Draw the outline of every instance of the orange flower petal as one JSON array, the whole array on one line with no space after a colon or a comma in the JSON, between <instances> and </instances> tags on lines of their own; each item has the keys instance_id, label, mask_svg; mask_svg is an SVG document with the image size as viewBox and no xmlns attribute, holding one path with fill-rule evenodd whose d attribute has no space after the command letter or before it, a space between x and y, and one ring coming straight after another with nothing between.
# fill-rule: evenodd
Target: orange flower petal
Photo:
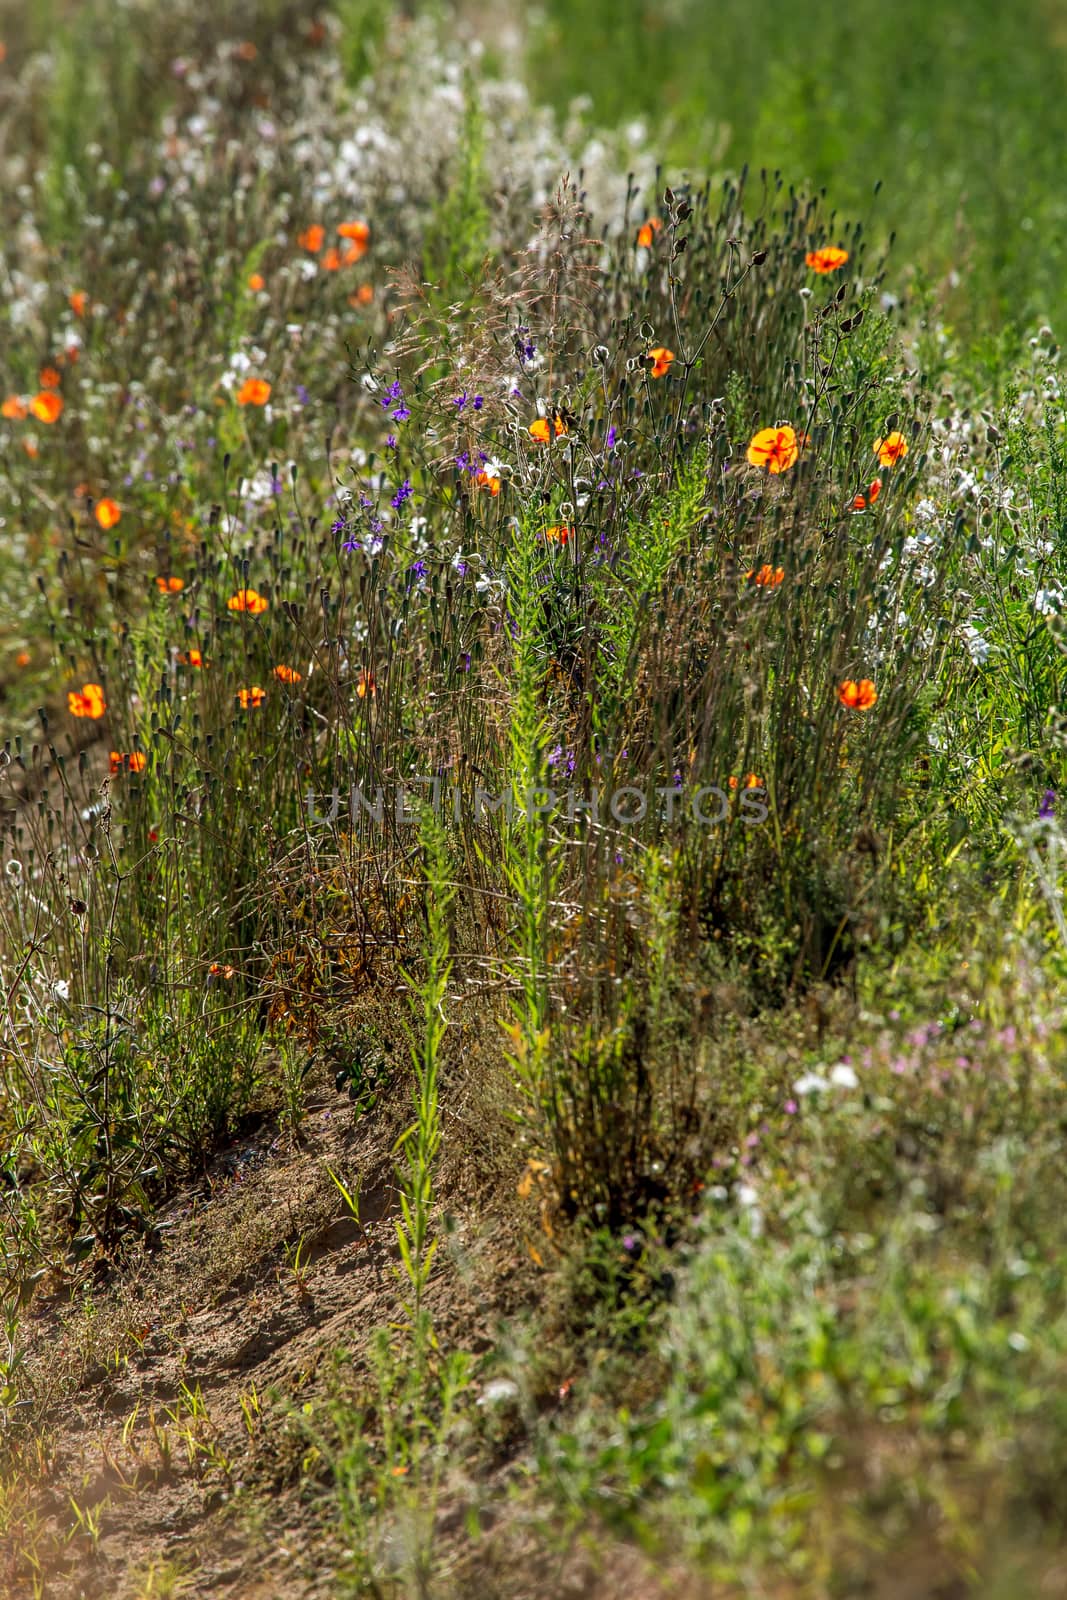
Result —
<instances>
[{"instance_id":1,"label":"orange flower petal","mask_svg":"<svg viewBox=\"0 0 1067 1600\"><path fill-rule=\"evenodd\" d=\"M805 259L809 268L819 274L826 274L837 270L845 264L849 258L848 252L836 246L828 246L807 253Z\"/></svg>"},{"instance_id":2,"label":"orange flower petal","mask_svg":"<svg viewBox=\"0 0 1067 1600\"><path fill-rule=\"evenodd\" d=\"M227 600L227 608L234 612L245 612L255 615L260 615L268 609L269 601L252 588L239 590Z\"/></svg>"},{"instance_id":3,"label":"orange flower petal","mask_svg":"<svg viewBox=\"0 0 1067 1600\"><path fill-rule=\"evenodd\" d=\"M99 719L106 710L106 702L100 684L85 683L80 692L72 691L68 693L68 709L73 716Z\"/></svg>"},{"instance_id":4,"label":"orange flower petal","mask_svg":"<svg viewBox=\"0 0 1067 1600\"><path fill-rule=\"evenodd\" d=\"M849 709L868 710L876 703L878 696L873 682L867 679L857 680L844 680L837 689L837 696L842 705Z\"/></svg>"},{"instance_id":5,"label":"orange flower petal","mask_svg":"<svg viewBox=\"0 0 1067 1600\"><path fill-rule=\"evenodd\" d=\"M95 508L94 515L100 527L104 530L108 530L117 525L121 518L122 513L119 504L113 499L105 497L98 502Z\"/></svg>"},{"instance_id":6,"label":"orange flower petal","mask_svg":"<svg viewBox=\"0 0 1067 1600\"><path fill-rule=\"evenodd\" d=\"M874 450L882 467L891 467L901 460L908 453L909 447L907 440L901 432L895 430L875 441Z\"/></svg>"},{"instance_id":7,"label":"orange flower petal","mask_svg":"<svg viewBox=\"0 0 1067 1600\"><path fill-rule=\"evenodd\" d=\"M272 392L270 383L265 380L257 378L248 378L241 386L236 395L237 404L243 406L249 405L262 406L266 404Z\"/></svg>"},{"instance_id":8,"label":"orange flower petal","mask_svg":"<svg viewBox=\"0 0 1067 1600\"><path fill-rule=\"evenodd\" d=\"M62 413L64 406L62 398L57 394L51 391L42 391L29 402L29 410L38 421L49 425L55 422Z\"/></svg>"},{"instance_id":9,"label":"orange flower petal","mask_svg":"<svg viewBox=\"0 0 1067 1600\"><path fill-rule=\"evenodd\" d=\"M762 429L755 434L747 448L747 459L752 465L765 466L771 474L783 473L794 465L799 455L800 442L794 429L787 425L782 427Z\"/></svg>"}]
</instances>

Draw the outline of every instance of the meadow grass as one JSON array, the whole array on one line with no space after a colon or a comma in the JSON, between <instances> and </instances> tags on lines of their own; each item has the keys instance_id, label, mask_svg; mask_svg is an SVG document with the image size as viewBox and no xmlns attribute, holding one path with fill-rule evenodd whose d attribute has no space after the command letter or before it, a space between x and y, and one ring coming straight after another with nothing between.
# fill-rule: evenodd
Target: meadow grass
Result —
<instances>
[{"instance_id":1,"label":"meadow grass","mask_svg":"<svg viewBox=\"0 0 1067 1600\"><path fill-rule=\"evenodd\" d=\"M161 1210L212 1181L220 1149L275 1128L319 1176L379 1270L361 1198L309 1132L309 1084L327 1067L346 1139L378 1148L395 1208L390 1313L377 1302L340 1374L297 1404L288 1488L309 1495L324 1479L347 1552L338 1583L365 1592L445 1593L470 1581L508 1588L508 1519L496 1546L477 1532L505 1496L548 1562L560 1507L610 1553L613 1539L754 1593L776 1565L794 1593L871 1572L871 1540L955 1573L1000 1570L1030 1526L1054 1549L1062 1358L1061 1005L1067 939L1057 812L1064 744L1066 436L1059 348L1047 327L980 388L931 298L900 316L901 281L850 188L876 147L872 92L849 156L771 71L728 6L715 60L751 96L797 171L693 178L662 169L634 131L564 130L517 84L486 70L455 19L349 6L2 13L3 1350L0 1520L12 1580L65 1595L64 1583L108 1582L105 1511L74 1493L71 1556L44 1589L48 1535L31 1509L59 1467L57 1388L28 1358L60 1296L119 1297L145 1251L167 1257ZM492 1128L508 1129L495 1216L543 1291L486 1337L474 1361L441 1298L471 1271L454 1216L482 1205ZM975 269L966 278L973 329L1026 323L1055 254L1010 274L986 232L992 188L970 221ZM231 1492L236 1474L194 1388L174 1397L189 1464ZM633 116L654 73L616 49L604 120ZM893 204L939 214L948 178L903 161ZM542 92L569 93L551 12L531 29ZM1014 35L991 69L1044 87L1058 67ZM700 19L672 12L661 49L684 85ZM315 1299L304 1233L276 1240L300 1305ZM946 108L980 82L981 29L951 61ZM935 142L920 86L902 76L901 138L920 122ZM242 1450L258 1450L274 1421L244 1398ZM704 150L684 97L663 136ZM1018 97L1005 95L1004 139L1029 151ZM888 24L876 34L886 83L903 45ZM440 1555L442 1527L463 1510L464 1548ZM916 11L912 68L935 41ZM982 1530L990 1505L1004 1518L1005 1549ZM455 1113L475 1082L477 1133Z\"/></svg>"}]
</instances>

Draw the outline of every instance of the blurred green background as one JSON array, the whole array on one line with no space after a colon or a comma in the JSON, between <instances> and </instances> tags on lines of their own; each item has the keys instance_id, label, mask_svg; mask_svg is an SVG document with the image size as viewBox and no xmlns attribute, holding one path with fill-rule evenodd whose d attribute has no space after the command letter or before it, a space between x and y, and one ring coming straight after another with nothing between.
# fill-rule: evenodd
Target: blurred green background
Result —
<instances>
[{"instance_id":1,"label":"blurred green background","mask_svg":"<svg viewBox=\"0 0 1067 1600\"><path fill-rule=\"evenodd\" d=\"M1047 319L1059 333L1067 306L1064 247L1067 194L1063 168L1067 137L1067 3L1052 0L807 0L803 6L756 6L749 0L546 0L526 19L532 91L564 107L576 96L590 95L596 119L613 124L640 117L660 132L668 161L694 168L780 167L788 182L825 187L831 204L883 234L895 231L894 276L935 287L948 318L968 344L994 341Z\"/></svg>"}]
</instances>

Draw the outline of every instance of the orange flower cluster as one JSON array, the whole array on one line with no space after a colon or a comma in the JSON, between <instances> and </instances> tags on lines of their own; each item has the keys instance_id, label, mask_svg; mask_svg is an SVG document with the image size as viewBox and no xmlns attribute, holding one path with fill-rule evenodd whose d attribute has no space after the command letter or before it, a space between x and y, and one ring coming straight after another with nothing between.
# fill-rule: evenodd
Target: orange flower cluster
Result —
<instances>
[{"instance_id":1,"label":"orange flower cluster","mask_svg":"<svg viewBox=\"0 0 1067 1600\"><path fill-rule=\"evenodd\" d=\"M875 504L883 487L881 478L874 478L865 492L856 493L852 503L852 509L856 512L862 512Z\"/></svg>"},{"instance_id":2,"label":"orange flower cluster","mask_svg":"<svg viewBox=\"0 0 1067 1600\"><path fill-rule=\"evenodd\" d=\"M82 718L98 719L103 716L107 708L102 688L98 683L84 683L80 692L72 691L68 693L68 709L71 715Z\"/></svg>"},{"instance_id":3,"label":"orange flower cluster","mask_svg":"<svg viewBox=\"0 0 1067 1600\"><path fill-rule=\"evenodd\" d=\"M239 590L227 600L227 608L233 612L245 612L255 615L260 615L268 609L269 601L252 588L244 588Z\"/></svg>"},{"instance_id":4,"label":"orange flower cluster","mask_svg":"<svg viewBox=\"0 0 1067 1600\"><path fill-rule=\"evenodd\" d=\"M198 669L202 669L211 664L205 661L200 650L194 648L178 654L178 664Z\"/></svg>"},{"instance_id":5,"label":"orange flower cluster","mask_svg":"<svg viewBox=\"0 0 1067 1600\"><path fill-rule=\"evenodd\" d=\"M321 256L320 265L327 271L338 271L341 267L355 264L365 255L369 246L370 232L368 224L360 219L341 223L337 228L337 235L346 242L343 252L333 245ZM313 223L298 236L300 246L311 254L318 254L323 251L326 239L325 229L321 224Z\"/></svg>"},{"instance_id":6,"label":"orange flower cluster","mask_svg":"<svg viewBox=\"0 0 1067 1600\"><path fill-rule=\"evenodd\" d=\"M290 684L302 682L302 674L294 668L284 664L279 664L274 667L273 671L275 676L282 682Z\"/></svg>"},{"instance_id":7,"label":"orange flower cluster","mask_svg":"<svg viewBox=\"0 0 1067 1600\"><path fill-rule=\"evenodd\" d=\"M849 256L848 252L836 246L826 246L814 251L809 251L805 258L807 266L817 274L827 274L837 270L847 263Z\"/></svg>"},{"instance_id":8,"label":"orange flower cluster","mask_svg":"<svg viewBox=\"0 0 1067 1600\"><path fill-rule=\"evenodd\" d=\"M744 785L745 789L759 788L763 788L763 781L755 772L750 772L745 776ZM728 781L729 788L736 791L739 787L739 779L735 776L731 776Z\"/></svg>"},{"instance_id":9,"label":"orange flower cluster","mask_svg":"<svg viewBox=\"0 0 1067 1600\"><path fill-rule=\"evenodd\" d=\"M114 776L124 769L137 773L143 771L147 763L147 757L145 753L138 751L127 753L111 751L109 758L110 775Z\"/></svg>"},{"instance_id":10,"label":"orange flower cluster","mask_svg":"<svg viewBox=\"0 0 1067 1600\"><path fill-rule=\"evenodd\" d=\"M661 220L656 217L651 217L639 228L637 236L637 246L645 248L650 248L654 240L654 235L661 230L662 226Z\"/></svg>"},{"instance_id":11,"label":"orange flower cluster","mask_svg":"<svg viewBox=\"0 0 1067 1600\"><path fill-rule=\"evenodd\" d=\"M845 679L838 688L837 695L840 703L848 709L867 710L874 706L878 697L874 684L870 679L853 680Z\"/></svg>"},{"instance_id":12,"label":"orange flower cluster","mask_svg":"<svg viewBox=\"0 0 1067 1600\"><path fill-rule=\"evenodd\" d=\"M184 582L181 578L174 576L157 576L154 582L161 593L180 593L184 588Z\"/></svg>"},{"instance_id":13,"label":"orange flower cluster","mask_svg":"<svg viewBox=\"0 0 1067 1600\"><path fill-rule=\"evenodd\" d=\"M779 474L791 468L798 459L801 440L792 426L786 426L765 428L757 432L751 440L747 450L747 459L752 465L765 466L771 474Z\"/></svg>"},{"instance_id":14,"label":"orange flower cluster","mask_svg":"<svg viewBox=\"0 0 1067 1600\"><path fill-rule=\"evenodd\" d=\"M259 708L263 703L266 697L266 691L257 685L237 690L237 698L242 709Z\"/></svg>"},{"instance_id":15,"label":"orange flower cluster","mask_svg":"<svg viewBox=\"0 0 1067 1600\"><path fill-rule=\"evenodd\" d=\"M574 529L569 525L553 525L545 529L545 540L563 545L574 535Z\"/></svg>"},{"instance_id":16,"label":"orange flower cluster","mask_svg":"<svg viewBox=\"0 0 1067 1600\"><path fill-rule=\"evenodd\" d=\"M747 575L759 587L777 587L785 578L784 568L780 567L774 568L768 563L764 563L759 570L750 570Z\"/></svg>"},{"instance_id":17,"label":"orange flower cluster","mask_svg":"<svg viewBox=\"0 0 1067 1600\"><path fill-rule=\"evenodd\" d=\"M475 480L476 484L484 489L493 497L499 496L501 488L501 480L499 476L489 473L483 469L477 473Z\"/></svg>"},{"instance_id":18,"label":"orange flower cluster","mask_svg":"<svg viewBox=\"0 0 1067 1600\"><path fill-rule=\"evenodd\" d=\"M650 377L657 379L666 375L675 358L674 352L664 347L654 347L647 352L648 359L652 362Z\"/></svg>"}]
</instances>

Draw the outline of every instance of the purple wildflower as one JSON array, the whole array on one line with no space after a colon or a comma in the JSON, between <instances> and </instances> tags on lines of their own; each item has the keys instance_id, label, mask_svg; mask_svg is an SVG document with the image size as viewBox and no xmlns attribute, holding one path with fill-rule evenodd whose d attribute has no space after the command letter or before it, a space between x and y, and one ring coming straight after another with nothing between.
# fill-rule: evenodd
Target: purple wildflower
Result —
<instances>
[{"instance_id":1,"label":"purple wildflower","mask_svg":"<svg viewBox=\"0 0 1067 1600\"><path fill-rule=\"evenodd\" d=\"M1042 820L1046 820L1054 817L1054 809L1056 797L1055 791L1051 789L1047 789L1042 799L1038 813L1038 818Z\"/></svg>"},{"instance_id":2,"label":"purple wildflower","mask_svg":"<svg viewBox=\"0 0 1067 1600\"><path fill-rule=\"evenodd\" d=\"M406 478L392 499L391 504L394 509L399 511L407 500L410 498L413 492L410 479Z\"/></svg>"}]
</instances>

